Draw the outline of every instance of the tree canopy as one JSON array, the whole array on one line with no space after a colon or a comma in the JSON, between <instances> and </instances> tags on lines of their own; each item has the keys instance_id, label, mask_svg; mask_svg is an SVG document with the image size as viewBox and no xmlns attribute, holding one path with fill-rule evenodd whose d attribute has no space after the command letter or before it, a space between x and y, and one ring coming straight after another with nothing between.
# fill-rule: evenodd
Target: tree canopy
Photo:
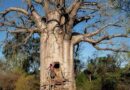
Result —
<instances>
[{"instance_id":1,"label":"tree canopy","mask_svg":"<svg viewBox=\"0 0 130 90\"><path fill-rule=\"evenodd\" d=\"M46 81L48 81L46 73L48 74L46 69L55 61L59 61L57 62L63 63L62 68L65 67L64 74L67 70L66 78L70 79L70 90L75 90L74 86L75 86L73 82L75 82L74 78L73 46L77 46L74 49L76 52L79 48L78 46L80 42L84 42L90 45L96 49L105 51L124 52L130 52L130 46L129 48L130 43L128 42L130 37L129 28L129 0L122 1L120 0L95 0L91 1L87 0L19 0L13 4L5 7L9 7L0 9L0 32L4 32L6 37L3 43L3 53L8 61L10 61L13 63L10 63L11 69L15 66L22 69L26 72L32 71L34 73L38 71L39 61L41 66L40 69L41 73L41 88L43 88L42 86L46 86ZM113 60L113 65L109 64L105 68L116 66ZM13 3L6 0L5 1L1 1L1 3L9 3ZM108 59L112 60L112 58L103 58L105 63ZM80 67L77 63L81 63L77 60L78 61L74 63ZM99 63L104 66L104 63ZM75 57L76 55L78 53L75 53ZM38 59L40 55L40 60ZM22 3L21 5L20 7L20 3ZM12 61L15 60L15 62Z\"/></svg>"}]
</instances>

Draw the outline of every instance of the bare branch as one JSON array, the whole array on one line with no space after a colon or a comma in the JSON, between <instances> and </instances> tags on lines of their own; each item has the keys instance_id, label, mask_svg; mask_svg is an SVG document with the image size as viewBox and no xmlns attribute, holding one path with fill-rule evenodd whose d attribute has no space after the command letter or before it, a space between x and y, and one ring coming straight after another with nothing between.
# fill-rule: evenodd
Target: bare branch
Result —
<instances>
[{"instance_id":1,"label":"bare branch","mask_svg":"<svg viewBox=\"0 0 130 90\"><path fill-rule=\"evenodd\" d=\"M21 33L25 32L26 33L27 32L32 33L30 32L36 33L34 32L38 32L40 31L36 28L32 29L24 29L12 30L8 30L9 33Z\"/></svg>"},{"instance_id":2,"label":"bare branch","mask_svg":"<svg viewBox=\"0 0 130 90\"><path fill-rule=\"evenodd\" d=\"M44 0L44 8L46 13L48 13L50 11L49 8L49 1L48 0Z\"/></svg>"},{"instance_id":3,"label":"bare branch","mask_svg":"<svg viewBox=\"0 0 130 90\"><path fill-rule=\"evenodd\" d=\"M19 25L16 25L15 21L6 21L8 22L4 22L0 23L0 26L7 26L17 28L23 29L27 29L25 26L21 25L17 26Z\"/></svg>"},{"instance_id":4,"label":"bare branch","mask_svg":"<svg viewBox=\"0 0 130 90\"><path fill-rule=\"evenodd\" d=\"M97 2L82 2L78 0L75 0L73 3L67 10L68 13L71 12L77 3L80 2L80 7L78 8L82 8L84 6L97 6L99 9L99 6ZM96 10L97 10L97 9L96 8Z\"/></svg>"},{"instance_id":5,"label":"bare branch","mask_svg":"<svg viewBox=\"0 0 130 90\"><path fill-rule=\"evenodd\" d=\"M40 30L44 30L46 27L46 25L43 21L42 23L42 18L41 18L39 14L38 16L38 13L34 11L32 11L32 15L35 22L37 26Z\"/></svg>"},{"instance_id":6,"label":"bare branch","mask_svg":"<svg viewBox=\"0 0 130 90\"><path fill-rule=\"evenodd\" d=\"M61 6L65 6L65 0L59 0L59 2Z\"/></svg>"},{"instance_id":7,"label":"bare branch","mask_svg":"<svg viewBox=\"0 0 130 90\"><path fill-rule=\"evenodd\" d=\"M90 37L98 34L104 30L106 28L110 26L114 26L114 24L118 23L116 22L114 23L110 23L106 25L105 25L98 30L97 30L94 32L84 35L85 36Z\"/></svg>"},{"instance_id":8,"label":"bare branch","mask_svg":"<svg viewBox=\"0 0 130 90\"><path fill-rule=\"evenodd\" d=\"M75 25L81 22L86 20L86 21L92 18L90 17L92 16L85 16L83 17L82 17L75 19L74 24Z\"/></svg>"},{"instance_id":9,"label":"bare branch","mask_svg":"<svg viewBox=\"0 0 130 90\"><path fill-rule=\"evenodd\" d=\"M81 8L83 5L84 7L87 6L85 7L90 6L96 6L99 10L101 8L97 2L82 2Z\"/></svg>"},{"instance_id":10,"label":"bare branch","mask_svg":"<svg viewBox=\"0 0 130 90\"><path fill-rule=\"evenodd\" d=\"M29 32L31 33L25 38L24 43L25 45L27 43L31 36L32 36L33 32Z\"/></svg>"},{"instance_id":11,"label":"bare branch","mask_svg":"<svg viewBox=\"0 0 130 90\"><path fill-rule=\"evenodd\" d=\"M27 1L28 7L30 9L31 13L31 17L32 21L34 21L37 26L40 30L43 30L45 28L45 24L46 23L42 22L41 18L42 19L41 17L36 11L33 5L32 6L32 1L30 0ZM48 0L44 0L44 2L48 2ZM40 1L39 0L39 2L40 2Z\"/></svg>"},{"instance_id":12,"label":"bare branch","mask_svg":"<svg viewBox=\"0 0 130 90\"><path fill-rule=\"evenodd\" d=\"M82 35L72 36L72 41L74 41L74 43L76 43L79 42L85 39L84 38L88 38L88 37L91 37L96 35L102 32L106 27L114 25L115 23L113 24L113 23L108 24L100 28L99 30L97 30L95 32L92 32L92 33L81 34ZM117 22L116 22L117 23Z\"/></svg>"},{"instance_id":13,"label":"bare branch","mask_svg":"<svg viewBox=\"0 0 130 90\"><path fill-rule=\"evenodd\" d=\"M40 4L41 2L42 4L42 0L34 0L35 2Z\"/></svg>"},{"instance_id":14,"label":"bare branch","mask_svg":"<svg viewBox=\"0 0 130 90\"><path fill-rule=\"evenodd\" d=\"M100 9L90 7L86 7L82 6L81 8L80 6L80 9L86 11L84 10L89 10L98 11Z\"/></svg>"},{"instance_id":15,"label":"bare branch","mask_svg":"<svg viewBox=\"0 0 130 90\"><path fill-rule=\"evenodd\" d=\"M12 11L14 11L19 12L23 14L28 15L28 13L25 9L13 7L11 7L2 12L0 12L0 15L4 15L3 16Z\"/></svg>"},{"instance_id":16,"label":"bare branch","mask_svg":"<svg viewBox=\"0 0 130 90\"><path fill-rule=\"evenodd\" d=\"M66 9L66 12L70 14L70 16L72 16L73 17L77 12L80 7L81 3L79 0L75 0L71 6Z\"/></svg>"},{"instance_id":17,"label":"bare branch","mask_svg":"<svg viewBox=\"0 0 130 90\"><path fill-rule=\"evenodd\" d=\"M72 32L72 28L74 24L75 18L76 20L76 15L81 3L79 0L75 0L75 2L73 2L73 3L67 10L68 15L69 13L69 20L67 24L66 31L67 29L67 33L71 35L70 33Z\"/></svg>"},{"instance_id":18,"label":"bare branch","mask_svg":"<svg viewBox=\"0 0 130 90\"><path fill-rule=\"evenodd\" d=\"M80 8L81 2L77 1L76 3L70 11L70 17L72 18L76 15L79 8Z\"/></svg>"},{"instance_id":19,"label":"bare branch","mask_svg":"<svg viewBox=\"0 0 130 90\"><path fill-rule=\"evenodd\" d=\"M105 40L109 40L113 38L119 37L123 37L130 38L130 36L129 36L126 34L115 34L117 35L113 35L109 36L111 35L104 36L97 40L92 39L88 37L84 37L83 35L78 35L78 38L77 36L73 36L72 39L72 43L75 44L76 44L82 41L87 42L93 45L96 49L101 50L108 50L116 52L126 52L130 51L130 50L125 50L121 48L116 49L114 48L101 48L96 45L101 43L100 42Z\"/></svg>"},{"instance_id":20,"label":"bare branch","mask_svg":"<svg viewBox=\"0 0 130 90\"><path fill-rule=\"evenodd\" d=\"M37 15L39 14L35 12L37 11L35 11L33 6L30 0L27 1L29 2L27 2L30 9L32 13L33 19L32 17L32 21L34 18L34 22L35 21L37 25L41 24L37 22L41 21L40 15ZM9 8L2 12L0 12L1 15L3 16L12 11L14 11L22 13L28 16L29 14L26 10L21 8L12 7L10 8ZM47 1L48 0L46 0L46 1Z\"/></svg>"},{"instance_id":21,"label":"bare branch","mask_svg":"<svg viewBox=\"0 0 130 90\"><path fill-rule=\"evenodd\" d=\"M75 0L71 6L66 9L66 12L69 13L70 13L75 6L78 1L79 0Z\"/></svg>"},{"instance_id":22,"label":"bare branch","mask_svg":"<svg viewBox=\"0 0 130 90\"><path fill-rule=\"evenodd\" d=\"M129 36L126 34L115 34L117 35L108 36L110 35L104 36L92 43L96 44L99 43L104 40L109 40L113 38L119 37L123 37L130 38L130 36Z\"/></svg>"},{"instance_id":23,"label":"bare branch","mask_svg":"<svg viewBox=\"0 0 130 90\"><path fill-rule=\"evenodd\" d=\"M121 48L116 49L114 48L102 48L97 46L93 46L98 50L107 50L117 52L130 52L130 50L124 50Z\"/></svg>"},{"instance_id":24,"label":"bare branch","mask_svg":"<svg viewBox=\"0 0 130 90\"><path fill-rule=\"evenodd\" d=\"M95 33L90 34L92 35L88 34L81 34L76 36L72 36L72 42L75 43L73 44L78 43L82 41L88 42L94 45L95 45L105 40L109 40L113 38L119 37L123 37L130 38L130 36L126 34L121 34L111 35L107 35L102 37L97 40L95 40L88 37L92 36L91 37L97 34L98 33L99 33L100 29L99 31Z\"/></svg>"},{"instance_id":25,"label":"bare branch","mask_svg":"<svg viewBox=\"0 0 130 90\"><path fill-rule=\"evenodd\" d=\"M86 5L97 6L99 4L96 2L82 2L82 5Z\"/></svg>"},{"instance_id":26,"label":"bare branch","mask_svg":"<svg viewBox=\"0 0 130 90\"><path fill-rule=\"evenodd\" d=\"M130 36L129 36L126 34L119 34L113 35L109 36L111 35L104 36L100 38L97 40L95 40L88 37L90 36L85 37L87 36L84 34L80 34L82 35L73 36L72 39L73 44L74 44L78 43L82 41L91 43L91 44L95 45L105 40L109 40L113 38L119 37L123 37L130 38ZM85 35L85 36L84 37L84 35Z\"/></svg>"}]
</instances>

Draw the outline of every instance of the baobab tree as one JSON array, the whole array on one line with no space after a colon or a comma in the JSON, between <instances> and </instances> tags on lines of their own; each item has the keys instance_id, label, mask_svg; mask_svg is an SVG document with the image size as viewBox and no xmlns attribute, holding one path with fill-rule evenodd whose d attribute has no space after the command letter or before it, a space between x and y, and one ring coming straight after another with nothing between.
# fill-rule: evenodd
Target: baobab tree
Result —
<instances>
[{"instance_id":1,"label":"baobab tree","mask_svg":"<svg viewBox=\"0 0 130 90\"><path fill-rule=\"evenodd\" d=\"M101 27L96 30L95 29L90 32L85 29L83 33L74 32L72 28L81 22L87 21L93 18L93 16L87 15L86 14L81 16L78 14L84 10L84 8L87 12L87 9L93 10L91 14L96 12L101 9L102 5L101 6L96 2L90 2L83 0L26 0L26 7L21 8L17 7L11 7L6 9L1 12L0 13L0 20L1 32L2 30L15 34L26 33L27 35L23 41L23 44L25 44L29 41L28 40L34 33L38 33L40 36L40 90L48 90L52 89L57 90L57 88L65 88L65 90L75 90L76 88L75 82L74 69L73 52L74 46L82 41L90 43L92 46L99 50L109 50L118 52L119 51L127 52L128 50L120 48L115 48L117 49L105 47L107 48L102 48L98 45L103 41L110 40L117 37L129 37L128 34L123 33L121 34L117 34L109 35L109 33L104 33L104 32L108 26L112 26L113 25L118 26L116 22L107 24L102 27ZM37 5L38 5L44 9L42 10L38 11ZM16 15L16 18L7 18L8 14L10 17L11 15L15 17ZM53 76L51 71L55 71L57 73L53 73ZM98 38L92 38L96 36L98 36ZM18 44L14 46L22 45L22 44ZM44 12L44 15L41 14L41 12ZM15 12L15 14L13 13L9 13L11 12ZM56 79L54 78L57 77Z\"/></svg>"}]
</instances>

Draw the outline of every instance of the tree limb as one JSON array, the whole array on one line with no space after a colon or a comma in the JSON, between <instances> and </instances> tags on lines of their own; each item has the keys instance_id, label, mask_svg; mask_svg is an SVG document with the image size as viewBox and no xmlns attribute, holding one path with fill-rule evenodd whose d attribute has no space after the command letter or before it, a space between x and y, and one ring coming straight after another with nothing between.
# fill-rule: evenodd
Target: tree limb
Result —
<instances>
[{"instance_id":1,"label":"tree limb","mask_svg":"<svg viewBox=\"0 0 130 90\"><path fill-rule=\"evenodd\" d=\"M99 4L96 2L82 2L82 5L86 5L97 6Z\"/></svg>"},{"instance_id":2,"label":"tree limb","mask_svg":"<svg viewBox=\"0 0 130 90\"><path fill-rule=\"evenodd\" d=\"M89 16L84 16L86 17L82 17L75 19L74 24L74 26L79 23L86 20L86 21L92 18Z\"/></svg>"},{"instance_id":3,"label":"tree limb","mask_svg":"<svg viewBox=\"0 0 130 90\"><path fill-rule=\"evenodd\" d=\"M106 27L111 26L117 23L117 22L113 23L110 23L102 27L98 30L97 30L94 32L90 33L82 34L75 36L72 37L73 41L75 41L75 43L76 43L83 40L85 38L91 37L96 35L102 32Z\"/></svg>"},{"instance_id":4,"label":"tree limb","mask_svg":"<svg viewBox=\"0 0 130 90\"><path fill-rule=\"evenodd\" d=\"M36 28L32 29L24 29L12 30L8 30L9 33L24 33L28 32L29 33L34 32L32 33L38 32L40 31Z\"/></svg>"},{"instance_id":5,"label":"tree limb","mask_svg":"<svg viewBox=\"0 0 130 90\"><path fill-rule=\"evenodd\" d=\"M119 37L123 37L130 38L130 36L129 36L126 34L122 34L110 35L112 36L108 35L104 36L100 38L97 40L96 40L89 38L89 36L84 35L86 34L80 34L82 35L73 36L72 39L73 44L79 43L79 42L83 41L88 42L94 45L95 45L105 40L109 40L113 38Z\"/></svg>"},{"instance_id":6,"label":"tree limb","mask_svg":"<svg viewBox=\"0 0 130 90\"><path fill-rule=\"evenodd\" d=\"M35 23L39 29L39 30L43 30L47 27L46 26L44 22L42 22L42 20L41 16L35 11L37 10L35 10L33 5L29 3L29 7L31 12L31 16L33 16L31 18Z\"/></svg>"},{"instance_id":7,"label":"tree limb","mask_svg":"<svg viewBox=\"0 0 130 90\"><path fill-rule=\"evenodd\" d=\"M43 24L41 19L43 19L41 17L36 11L33 5L32 6L32 1L31 0L27 0L28 8L30 9L31 13L31 18L35 23L40 30ZM48 0L43 0L46 2Z\"/></svg>"},{"instance_id":8,"label":"tree limb","mask_svg":"<svg viewBox=\"0 0 130 90\"><path fill-rule=\"evenodd\" d=\"M0 12L0 15L4 15L3 16L12 11L20 12L21 13L25 15L28 15L28 13L25 9L13 7L11 7L7 9L2 12Z\"/></svg>"},{"instance_id":9,"label":"tree limb","mask_svg":"<svg viewBox=\"0 0 130 90\"><path fill-rule=\"evenodd\" d=\"M65 0L59 0L60 6L65 6Z\"/></svg>"},{"instance_id":10,"label":"tree limb","mask_svg":"<svg viewBox=\"0 0 130 90\"><path fill-rule=\"evenodd\" d=\"M40 4L40 2L41 4L43 0L34 0L35 2Z\"/></svg>"},{"instance_id":11,"label":"tree limb","mask_svg":"<svg viewBox=\"0 0 130 90\"><path fill-rule=\"evenodd\" d=\"M69 13L70 13L78 1L79 0L75 0L71 6L66 9L66 12Z\"/></svg>"},{"instance_id":12,"label":"tree limb","mask_svg":"<svg viewBox=\"0 0 130 90\"><path fill-rule=\"evenodd\" d=\"M91 10L95 11L95 12L99 10L100 9L88 7L81 6L83 7L80 7L80 9L85 11L86 10Z\"/></svg>"},{"instance_id":13,"label":"tree limb","mask_svg":"<svg viewBox=\"0 0 130 90\"><path fill-rule=\"evenodd\" d=\"M96 6L99 10L101 8L97 2L85 2L87 1L83 2L82 3L81 7L84 6Z\"/></svg>"},{"instance_id":14,"label":"tree limb","mask_svg":"<svg viewBox=\"0 0 130 90\"><path fill-rule=\"evenodd\" d=\"M75 15L76 15L79 8L80 8L81 2L77 0L76 1L76 3L74 2L75 3L73 7L72 5L72 7L69 13L71 14L69 14L72 19Z\"/></svg>"},{"instance_id":15,"label":"tree limb","mask_svg":"<svg viewBox=\"0 0 130 90\"><path fill-rule=\"evenodd\" d=\"M113 35L109 36L111 35L104 36L94 42L93 43L93 44L97 44L104 40L109 40L113 38L119 37L123 37L130 38L130 36L129 36L126 34L115 34L117 35Z\"/></svg>"},{"instance_id":16,"label":"tree limb","mask_svg":"<svg viewBox=\"0 0 130 90\"><path fill-rule=\"evenodd\" d=\"M48 0L44 0L44 8L47 15L50 10L49 9L49 1Z\"/></svg>"},{"instance_id":17,"label":"tree limb","mask_svg":"<svg viewBox=\"0 0 130 90\"><path fill-rule=\"evenodd\" d=\"M107 50L117 52L130 52L130 50L124 50L121 48L116 49L112 48L102 48L98 46L93 46L98 50Z\"/></svg>"},{"instance_id":18,"label":"tree limb","mask_svg":"<svg viewBox=\"0 0 130 90\"><path fill-rule=\"evenodd\" d=\"M75 18L78 10L80 6L81 2L79 0L75 0L71 6L67 9L67 12L69 16L69 20L67 24L66 31L67 29L67 34L71 35L73 25L76 18Z\"/></svg>"},{"instance_id":19,"label":"tree limb","mask_svg":"<svg viewBox=\"0 0 130 90\"><path fill-rule=\"evenodd\" d=\"M31 33L25 38L24 43L25 45L27 43L31 36L32 36L33 32L29 32Z\"/></svg>"},{"instance_id":20,"label":"tree limb","mask_svg":"<svg viewBox=\"0 0 130 90\"><path fill-rule=\"evenodd\" d=\"M1 23L0 21L0 26L7 26L16 28L27 29L25 26L20 26L22 25L17 26L15 22L16 21L6 21L8 22L3 22Z\"/></svg>"},{"instance_id":21,"label":"tree limb","mask_svg":"<svg viewBox=\"0 0 130 90\"><path fill-rule=\"evenodd\" d=\"M117 35L113 35L109 36L111 35L104 36L100 38L97 40L92 39L88 37L84 37L83 35L78 35L81 37L79 38L76 36L75 35L72 39L72 43L75 44L76 44L82 41L87 42L93 45L96 49L101 50L108 50L116 52L126 52L130 51L130 50L125 50L124 48L124 50L121 48L116 49L114 48L102 48L96 45L99 44L100 44L100 42L105 40L109 40L113 38L119 37L123 37L130 38L130 36L129 36L126 34L115 34ZM81 40L81 38L82 38L82 39Z\"/></svg>"},{"instance_id":22,"label":"tree limb","mask_svg":"<svg viewBox=\"0 0 130 90\"><path fill-rule=\"evenodd\" d=\"M87 34L83 35L89 37L90 37L98 34L104 30L106 28L110 26L112 26L116 23L118 23L116 22L114 23L110 23L106 25L105 25L98 30L97 30L94 32Z\"/></svg>"}]
</instances>

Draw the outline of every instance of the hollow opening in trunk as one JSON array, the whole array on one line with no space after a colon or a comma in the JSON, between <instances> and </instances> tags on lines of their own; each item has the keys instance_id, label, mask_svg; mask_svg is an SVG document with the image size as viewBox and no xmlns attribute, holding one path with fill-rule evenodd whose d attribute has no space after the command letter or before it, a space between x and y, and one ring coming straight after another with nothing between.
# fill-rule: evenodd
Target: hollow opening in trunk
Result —
<instances>
[{"instance_id":1,"label":"hollow opening in trunk","mask_svg":"<svg viewBox=\"0 0 130 90\"><path fill-rule=\"evenodd\" d=\"M60 67L60 63L58 62L54 62L54 67L55 69L59 69Z\"/></svg>"}]
</instances>

